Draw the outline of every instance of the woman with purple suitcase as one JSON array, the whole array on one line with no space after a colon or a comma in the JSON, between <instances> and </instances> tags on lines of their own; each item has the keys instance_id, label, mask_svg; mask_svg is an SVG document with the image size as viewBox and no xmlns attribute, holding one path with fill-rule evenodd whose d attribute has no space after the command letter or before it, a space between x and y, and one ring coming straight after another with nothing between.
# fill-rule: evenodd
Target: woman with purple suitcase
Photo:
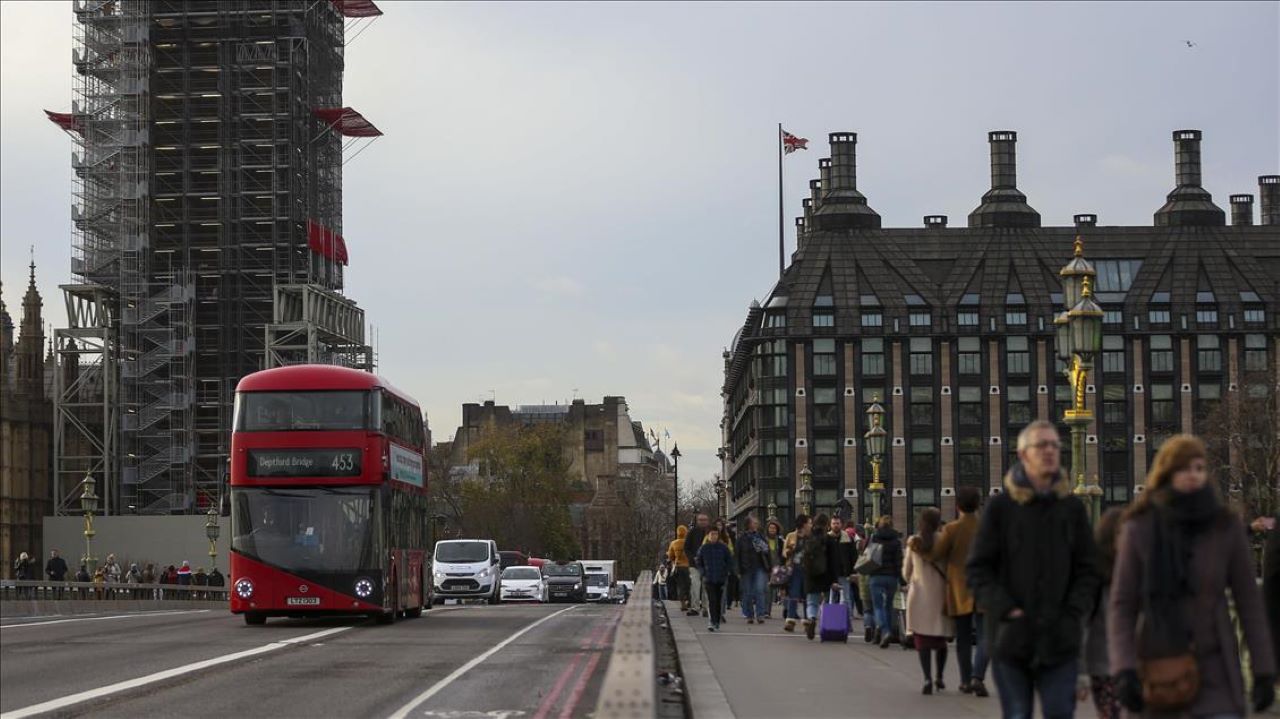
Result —
<instances>
[{"instance_id":1,"label":"woman with purple suitcase","mask_svg":"<svg viewBox=\"0 0 1280 719\"><path fill-rule=\"evenodd\" d=\"M806 637L811 640L816 637L820 606L831 591L839 589L834 572L838 569L830 559L838 553L839 549L835 539L829 535L830 521L826 514L818 514L813 521L810 535L805 541L802 565L804 572L804 584L806 613L805 626Z\"/></svg>"}]
</instances>

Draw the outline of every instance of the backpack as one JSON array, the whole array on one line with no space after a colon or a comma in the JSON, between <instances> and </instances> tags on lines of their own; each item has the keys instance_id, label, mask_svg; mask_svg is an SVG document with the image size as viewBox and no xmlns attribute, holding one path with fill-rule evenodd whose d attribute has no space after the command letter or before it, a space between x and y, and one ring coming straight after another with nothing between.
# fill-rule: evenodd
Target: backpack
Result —
<instances>
[{"instance_id":1,"label":"backpack","mask_svg":"<svg viewBox=\"0 0 1280 719\"><path fill-rule=\"evenodd\" d=\"M802 561L806 574L810 576L820 576L827 574L827 558L826 549L823 541L810 538L807 544Z\"/></svg>"}]
</instances>

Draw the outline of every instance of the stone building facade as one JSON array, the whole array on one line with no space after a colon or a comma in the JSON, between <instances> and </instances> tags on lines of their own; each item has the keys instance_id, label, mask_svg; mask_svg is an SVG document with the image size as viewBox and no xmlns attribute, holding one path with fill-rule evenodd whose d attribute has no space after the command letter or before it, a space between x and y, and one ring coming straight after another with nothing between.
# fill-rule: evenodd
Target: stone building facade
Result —
<instances>
[{"instance_id":1,"label":"stone building facade","mask_svg":"<svg viewBox=\"0 0 1280 719\"><path fill-rule=\"evenodd\" d=\"M1098 478L1107 505L1130 501L1162 439L1174 433L1198 430L1200 420L1221 402L1280 390L1280 175L1259 177L1261 223L1253 223L1253 195L1231 195L1231 223L1201 184L1199 130L1174 132L1176 185L1150 226L1101 226L1093 214L1077 214L1071 226L1047 227L1017 187L1014 132L990 132L992 185L962 228L948 227L946 216L928 215L922 228L882 228L880 217L857 187L854 133L831 133L831 158L819 160L820 179L812 182L791 263L762 301L753 302L724 357L722 474L728 479L731 516L764 515L770 502L789 520L802 468L813 471L815 511L851 511L861 522L871 513L870 466L861 445L868 427L865 409L877 398L884 407L888 440L881 475L886 487L881 509L906 528L922 506L938 506L950 517L957 487L969 485L994 494L1015 457L1015 435L1033 418L1060 420L1072 394L1055 351L1054 317L1064 308L1058 271L1070 259L1077 236L1097 270L1096 298L1105 310L1103 348L1087 383L1087 403L1096 415L1086 441L1086 476Z\"/></svg>"},{"instance_id":2,"label":"stone building facade","mask_svg":"<svg viewBox=\"0 0 1280 719\"><path fill-rule=\"evenodd\" d=\"M42 299L35 286L35 267L33 262L29 283L23 300L19 331L15 342L14 322L0 299L0 556L2 576L12 578L14 561L21 551L28 552L42 567L43 545L42 519L52 511L51 469L52 465L52 407L48 391L53 365L52 359L43 355L45 341L42 314Z\"/></svg>"}]
</instances>

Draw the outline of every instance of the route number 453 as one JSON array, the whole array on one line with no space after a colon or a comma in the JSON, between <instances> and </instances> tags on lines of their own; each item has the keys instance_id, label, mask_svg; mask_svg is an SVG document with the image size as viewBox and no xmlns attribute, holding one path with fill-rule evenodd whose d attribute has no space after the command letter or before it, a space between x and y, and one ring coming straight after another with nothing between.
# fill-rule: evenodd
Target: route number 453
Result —
<instances>
[{"instance_id":1,"label":"route number 453","mask_svg":"<svg viewBox=\"0 0 1280 719\"><path fill-rule=\"evenodd\" d=\"M335 455L331 465L331 469L338 471L349 471L354 469L354 455L349 453Z\"/></svg>"}]
</instances>

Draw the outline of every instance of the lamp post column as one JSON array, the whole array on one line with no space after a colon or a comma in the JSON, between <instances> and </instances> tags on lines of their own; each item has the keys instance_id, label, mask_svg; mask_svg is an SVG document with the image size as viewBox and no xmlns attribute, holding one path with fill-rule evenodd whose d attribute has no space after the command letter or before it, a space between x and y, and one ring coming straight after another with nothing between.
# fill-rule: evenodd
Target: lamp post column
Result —
<instances>
[{"instance_id":1,"label":"lamp post column","mask_svg":"<svg viewBox=\"0 0 1280 719\"><path fill-rule=\"evenodd\" d=\"M80 502L84 518L85 553L82 562L90 576L95 572L97 561L92 552L92 540L96 533L93 526L93 518L98 505L99 498L95 492L96 482L91 474L87 474L82 483L83 487Z\"/></svg>"},{"instance_id":2,"label":"lamp post column","mask_svg":"<svg viewBox=\"0 0 1280 719\"><path fill-rule=\"evenodd\" d=\"M1086 403L1087 381L1093 358L1101 351L1103 311L1093 297L1093 286L1097 273L1092 263L1083 257L1083 241L1077 236L1074 245L1074 257L1059 273L1063 280L1065 310L1054 320L1057 327L1057 357L1068 363L1066 373L1073 395L1072 407L1064 412L1063 419L1070 429L1072 454L1070 471L1074 494L1086 505L1091 521L1096 522L1100 509L1101 488L1096 485L1086 486L1087 463L1085 458L1087 430L1094 418Z\"/></svg>"},{"instance_id":3,"label":"lamp post column","mask_svg":"<svg viewBox=\"0 0 1280 719\"><path fill-rule=\"evenodd\" d=\"M679 526L679 486L678 465L681 454L677 443L673 447L671 455L673 462L673 533Z\"/></svg>"}]
</instances>

